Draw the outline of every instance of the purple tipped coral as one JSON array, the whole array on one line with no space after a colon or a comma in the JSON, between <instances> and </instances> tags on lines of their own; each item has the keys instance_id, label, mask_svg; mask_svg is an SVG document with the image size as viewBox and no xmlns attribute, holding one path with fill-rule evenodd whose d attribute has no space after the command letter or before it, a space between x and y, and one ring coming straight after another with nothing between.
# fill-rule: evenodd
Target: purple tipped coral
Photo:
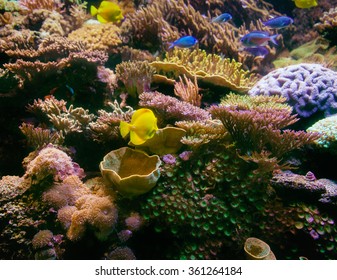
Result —
<instances>
[{"instance_id":1,"label":"purple tipped coral","mask_svg":"<svg viewBox=\"0 0 337 280\"><path fill-rule=\"evenodd\" d=\"M321 110L326 116L337 112L337 73L318 64L311 64L301 63L303 64L294 65L278 69L271 72L260 80L249 92L250 95L263 95L267 96L280 95L287 98L287 103L292 106L294 111L302 118L306 118Z\"/></svg>"}]
</instances>

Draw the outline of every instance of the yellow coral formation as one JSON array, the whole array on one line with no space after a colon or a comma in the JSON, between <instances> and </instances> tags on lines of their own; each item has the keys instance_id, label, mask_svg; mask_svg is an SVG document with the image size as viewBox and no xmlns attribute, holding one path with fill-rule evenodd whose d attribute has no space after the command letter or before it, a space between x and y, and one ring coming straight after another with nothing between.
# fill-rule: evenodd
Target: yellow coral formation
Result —
<instances>
[{"instance_id":1,"label":"yellow coral formation","mask_svg":"<svg viewBox=\"0 0 337 280\"><path fill-rule=\"evenodd\" d=\"M121 45L122 41L120 35L120 28L112 23L107 23L105 24L85 24L80 28L75 30L68 35L68 39L71 41L80 42L84 42L87 46L89 50L97 50L104 51L108 53L112 53L116 52L117 47Z\"/></svg>"},{"instance_id":2,"label":"yellow coral formation","mask_svg":"<svg viewBox=\"0 0 337 280\"><path fill-rule=\"evenodd\" d=\"M167 127L157 130L153 137L149 139L144 143L140 145L137 145L137 149L138 149L155 154L159 155L172 154L176 153L182 146L181 139L186 135L186 131L184 129L176 127L167 126ZM133 145L130 141L128 145Z\"/></svg>"},{"instance_id":3,"label":"yellow coral formation","mask_svg":"<svg viewBox=\"0 0 337 280\"><path fill-rule=\"evenodd\" d=\"M105 156L100 164L101 173L107 185L112 187L125 197L132 197L141 195L151 190L156 184L160 176L160 171L159 167L161 163L160 159L157 155L149 156L143 152L132 149L128 147L124 147L117 150L112 151Z\"/></svg>"},{"instance_id":4,"label":"yellow coral formation","mask_svg":"<svg viewBox=\"0 0 337 280\"><path fill-rule=\"evenodd\" d=\"M198 49L194 50L184 49L175 49L171 52L167 52L164 61L157 60L149 64L154 67L160 75L168 75L172 74L174 78L184 75L192 80L195 76L198 80L218 86L222 86L239 92L246 92L254 85L257 80L257 77L249 72L242 69L242 64L233 60L227 59L214 54L208 54L203 50ZM154 82L158 76L156 73L154 76Z\"/></svg>"}]
</instances>

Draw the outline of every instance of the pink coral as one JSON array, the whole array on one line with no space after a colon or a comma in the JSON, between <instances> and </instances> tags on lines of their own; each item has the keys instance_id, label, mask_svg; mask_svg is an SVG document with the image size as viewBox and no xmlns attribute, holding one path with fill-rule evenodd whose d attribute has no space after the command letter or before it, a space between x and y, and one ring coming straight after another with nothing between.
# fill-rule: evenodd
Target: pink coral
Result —
<instances>
[{"instance_id":1,"label":"pink coral","mask_svg":"<svg viewBox=\"0 0 337 280\"><path fill-rule=\"evenodd\" d=\"M52 175L55 181L62 180L71 175L76 175L80 178L84 178L84 171L80 168L78 164L73 162L71 158L64 152L49 144L47 147L43 148L33 160L28 163L26 172L24 177L29 177L33 179L37 184L51 175Z\"/></svg>"}]
</instances>

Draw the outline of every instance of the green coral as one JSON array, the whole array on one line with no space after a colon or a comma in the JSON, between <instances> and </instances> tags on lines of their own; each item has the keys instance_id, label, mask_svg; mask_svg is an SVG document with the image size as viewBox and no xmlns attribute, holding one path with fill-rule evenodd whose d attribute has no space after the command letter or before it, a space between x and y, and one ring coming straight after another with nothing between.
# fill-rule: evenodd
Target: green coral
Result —
<instances>
[{"instance_id":1,"label":"green coral","mask_svg":"<svg viewBox=\"0 0 337 280\"><path fill-rule=\"evenodd\" d=\"M309 132L316 132L320 134L320 136L315 142L319 147L328 149L332 152L337 153L335 152L337 145L337 115L334 115L327 117L318 121L306 130Z\"/></svg>"}]
</instances>

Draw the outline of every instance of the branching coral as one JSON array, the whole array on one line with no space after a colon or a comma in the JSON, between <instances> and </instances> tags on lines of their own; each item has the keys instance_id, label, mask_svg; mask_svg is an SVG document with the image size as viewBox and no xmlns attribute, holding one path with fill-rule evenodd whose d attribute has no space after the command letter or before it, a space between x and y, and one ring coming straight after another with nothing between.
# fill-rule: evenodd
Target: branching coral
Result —
<instances>
[{"instance_id":1,"label":"branching coral","mask_svg":"<svg viewBox=\"0 0 337 280\"><path fill-rule=\"evenodd\" d=\"M217 120L205 120L203 121L179 121L175 123L175 125L186 130L186 135L181 140L182 143L192 147L194 150L200 146L208 143L214 140L224 139L229 136L221 122Z\"/></svg>"},{"instance_id":2,"label":"branching coral","mask_svg":"<svg viewBox=\"0 0 337 280\"><path fill-rule=\"evenodd\" d=\"M49 120L58 131L64 135L75 132L79 133L84 131L89 124L94 118L94 114L89 114L89 110L86 110L80 107L74 108L74 106L70 104L69 108L66 108L66 102L63 100L58 100L53 97L42 101L41 99L35 100L33 105L30 105L29 110L36 113L41 112L47 116Z\"/></svg>"},{"instance_id":3,"label":"branching coral","mask_svg":"<svg viewBox=\"0 0 337 280\"><path fill-rule=\"evenodd\" d=\"M333 45L337 45L336 37L337 33L337 8L331 8L328 12L324 12L322 17L320 18L320 22L315 24L315 28L317 29L319 33L323 35L323 37L329 40Z\"/></svg>"},{"instance_id":4,"label":"branching coral","mask_svg":"<svg viewBox=\"0 0 337 280\"><path fill-rule=\"evenodd\" d=\"M174 91L175 95L179 97L184 101L192 104L192 105L200 107L201 105L201 101L202 95L199 94L199 88L195 77L193 82L184 75L184 81L180 76L179 78L179 82L174 83Z\"/></svg>"},{"instance_id":5,"label":"branching coral","mask_svg":"<svg viewBox=\"0 0 337 280\"><path fill-rule=\"evenodd\" d=\"M150 66L147 61L128 61L120 63L116 67L116 75L118 80L122 81L127 91L131 96L136 97L142 93L150 90L150 85L155 71L154 67Z\"/></svg>"},{"instance_id":6,"label":"branching coral","mask_svg":"<svg viewBox=\"0 0 337 280\"><path fill-rule=\"evenodd\" d=\"M303 131L280 130L298 121L295 116L291 114L291 108L283 103L286 99L278 97L264 97L258 96L254 97L229 95L227 103L226 97L219 106L211 106L210 111L214 117L220 119L239 149L244 153L248 153L255 151L259 153L267 149L274 155L279 158L284 154L294 149L313 142L319 136L316 134L308 134Z\"/></svg>"},{"instance_id":7,"label":"branching coral","mask_svg":"<svg viewBox=\"0 0 337 280\"><path fill-rule=\"evenodd\" d=\"M91 121L88 126L88 129L92 137L95 141L102 142L107 142L116 139L120 137L120 129L119 127L120 121L124 121L128 122L131 121L131 117L134 111L132 107L126 106L124 112L123 110L115 99L114 103L110 102L108 104L110 108L114 111L108 112L104 110L98 110L98 117L95 121Z\"/></svg>"},{"instance_id":8,"label":"branching coral","mask_svg":"<svg viewBox=\"0 0 337 280\"><path fill-rule=\"evenodd\" d=\"M241 92L246 92L252 87L257 80L256 76L242 69L242 64L227 58L223 58L218 55L212 54L207 54L205 51L198 49L192 51L188 49L175 49L171 52L167 52L164 61L159 61L151 62L150 65L156 68L157 72L162 75L169 75L173 73L173 78L183 75L191 79L195 77L199 80L211 84L225 87Z\"/></svg>"},{"instance_id":9,"label":"branching coral","mask_svg":"<svg viewBox=\"0 0 337 280\"><path fill-rule=\"evenodd\" d=\"M155 110L159 117L161 122L166 123L174 123L174 121L185 120L205 120L210 118L209 113L205 110L195 106L191 104L163 94L159 92L146 92L139 96L140 101L138 105L145 107Z\"/></svg>"},{"instance_id":10,"label":"branching coral","mask_svg":"<svg viewBox=\"0 0 337 280\"><path fill-rule=\"evenodd\" d=\"M60 11L63 5L60 0L20 0L19 3L22 6L31 12L31 11L39 9L44 9L52 11L54 10L58 10Z\"/></svg>"},{"instance_id":11,"label":"branching coral","mask_svg":"<svg viewBox=\"0 0 337 280\"><path fill-rule=\"evenodd\" d=\"M49 129L44 129L39 127L35 127L31 124L28 124L24 123L19 127L21 131L25 136L27 139L28 145L36 149L48 144L62 145L64 138L62 131L58 132L53 132Z\"/></svg>"}]
</instances>

